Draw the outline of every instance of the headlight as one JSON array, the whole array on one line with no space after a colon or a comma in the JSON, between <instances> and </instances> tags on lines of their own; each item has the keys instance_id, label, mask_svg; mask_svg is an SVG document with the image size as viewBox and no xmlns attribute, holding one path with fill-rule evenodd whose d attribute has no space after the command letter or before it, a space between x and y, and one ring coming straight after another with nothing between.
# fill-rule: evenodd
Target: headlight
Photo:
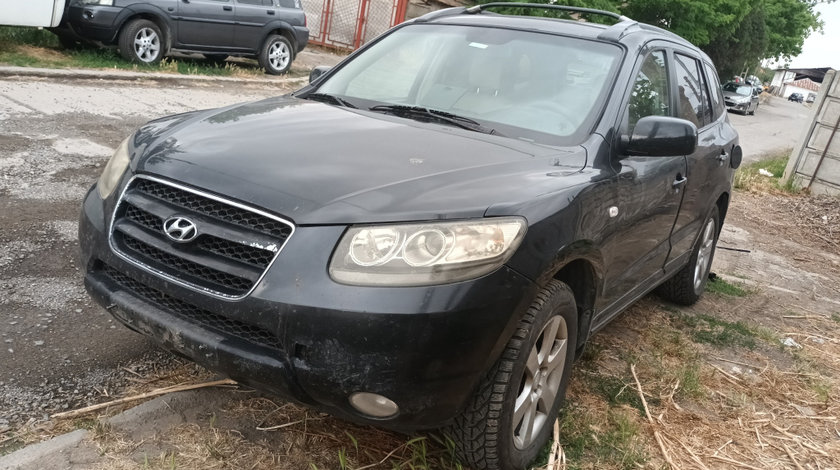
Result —
<instances>
[{"instance_id":1,"label":"headlight","mask_svg":"<svg viewBox=\"0 0 840 470\"><path fill-rule=\"evenodd\" d=\"M131 136L122 142L106 165L100 178L98 184L99 195L104 199L112 193L129 164L128 143Z\"/></svg>"},{"instance_id":2,"label":"headlight","mask_svg":"<svg viewBox=\"0 0 840 470\"><path fill-rule=\"evenodd\" d=\"M331 261L329 271L332 278L338 282L355 285L384 286L416 286L449 283L479 277L495 270L505 263L517 249L526 231L526 222L520 218L495 218L471 221L437 222L411 224L351 227L344 235L338 245Z\"/></svg>"},{"instance_id":3,"label":"headlight","mask_svg":"<svg viewBox=\"0 0 840 470\"><path fill-rule=\"evenodd\" d=\"M113 0L81 0L82 5L83 4L90 5L99 5L112 6L113 4Z\"/></svg>"}]
</instances>

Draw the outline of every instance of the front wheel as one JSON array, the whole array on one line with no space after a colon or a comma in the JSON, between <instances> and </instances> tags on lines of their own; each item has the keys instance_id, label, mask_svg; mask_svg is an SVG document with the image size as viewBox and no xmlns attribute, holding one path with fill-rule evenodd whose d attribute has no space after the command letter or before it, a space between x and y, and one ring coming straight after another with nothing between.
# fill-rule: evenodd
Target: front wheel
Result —
<instances>
[{"instance_id":1,"label":"front wheel","mask_svg":"<svg viewBox=\"0 0 840 470\"><path fill-rule=\"evenodd\" d=\"M481 383L467 407L448 431L455 442L458 455L462 462L477 470L504 470L523 469L536 458L548 441L557 412L563 401L577 345L577 309L572 291L562 282L552 281L540 292L518 325L501 356Z\"/></svg>"},{"instance_id":2,"label":"front wheel","mask_svg":"<svg viewBox=\"0 0 840 470\"><path fill-rule=\"evenodd\" d=\"M280 35L272 35L267 38L259 55L259 64L265 69L266 73L274 75L279 75L287 72L291 65L293 58L292 48L289 40Z\"/></svg>"},{"instance_id":3,"label":"front wheel","mask_svg":"<svg viewBox=\"0 0 840 470\"><path fill-rule=\"evenodd\" d=\"M688 306L697 302L705 289L712 263L719 234L719 214L716 205L704 223L688 264L679 271L671 278L663 283L657 290L659 295L677 304Z\"/></svg>"},{"instance_id":4,"label":"front wheel","mask_svg":"<svg viewBox=\"0 0 840 470\"><path fill-rule=\"evenodd\" d=\"M136 63L151 65L159 63L163 56L163 37L160 29L154 22L144 19L136 19L129 22L123 29L120 34L119 41L119 52L125 59Z\"/></svg>"}]
</instances>

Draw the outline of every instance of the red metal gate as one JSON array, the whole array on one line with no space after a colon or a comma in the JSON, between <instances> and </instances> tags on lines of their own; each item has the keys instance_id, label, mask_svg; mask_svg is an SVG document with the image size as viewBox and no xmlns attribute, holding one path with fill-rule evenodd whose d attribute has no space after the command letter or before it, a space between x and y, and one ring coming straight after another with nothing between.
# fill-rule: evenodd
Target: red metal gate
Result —
<instances>
[{"instance_id":1,"label":"red metal gate","mask_svg":"<svg viewBox=\"0 0 840 470\"><path fill-rule=\"evenodd\" d=\"M354 50L385 31L391 27L404 21L409 0L302 0L303 6L307 16L311 44L321 45Z\"/></svg>"}]
</instances>

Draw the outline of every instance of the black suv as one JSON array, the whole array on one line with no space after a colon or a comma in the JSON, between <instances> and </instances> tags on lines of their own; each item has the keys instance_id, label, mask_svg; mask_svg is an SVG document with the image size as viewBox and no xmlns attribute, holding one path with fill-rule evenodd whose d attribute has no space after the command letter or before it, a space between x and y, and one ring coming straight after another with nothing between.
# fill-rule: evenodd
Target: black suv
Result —
<instances>
[{"instance_id":1,"label":"black suv","mask_svg":"<svg viewBox=\"0 0 840 470\"><path fill-rule=\"evenodd\" d=\"M122 56L128 60L140 63L155 64L172 50L202 53L210 59L220 62L230 55L256 57L269 74L281 74L288 70L296 54L304 49L308 40L305 15L298 0L71 0L61 29L55 32L63 39L76 37L92 42L117 46Z\"/></svg>"},{"instance_id":2,"label":"black suv","mask_svg":"<svg viewBox=\"0 0 840 470\"><path fill-rule=\"evenodd\" d=\"M484 11L500 4L437 11L394 28L331 69L315 69L311 84L290 95L221 109L186 113L151 122L123 141L84 201L79 235L87 290L122 323L173 350L242 382L350 420L401 430L445 428L466 464L478 469L522 469L546 443L576 358L591 335L632 303L654 289L679 304L692 304L703 292L730 199L733 174L742 157L736 132L729 123L714 66L703 52L677 35L606 12L618 21L610 26L569 20L502 15Z\"/></svg>"}]
</instances>

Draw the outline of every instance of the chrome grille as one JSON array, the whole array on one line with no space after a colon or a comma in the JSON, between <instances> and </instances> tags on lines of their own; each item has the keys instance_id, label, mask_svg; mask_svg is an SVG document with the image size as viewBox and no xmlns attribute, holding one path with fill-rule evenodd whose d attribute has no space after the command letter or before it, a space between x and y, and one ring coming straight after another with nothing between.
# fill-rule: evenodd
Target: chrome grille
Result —
<instances>
[{"instance_id":1,"label":"chrome grille","mask_svg":"<svg viewBox=\"0 0 840 470\"><path fill-rule=\"evenodd\" d=\"M111 230L111 247L122 257L160 276L196 290L226 298L243 298L255 287L293 231L293 224L269 214L194 189L139 175L131 182L123 193L114 214ZM199 236L188 242L179 242L169 238L164 229L167 220L173 217L187 218L196 225Z\"/></svg>"}]
</instances>

